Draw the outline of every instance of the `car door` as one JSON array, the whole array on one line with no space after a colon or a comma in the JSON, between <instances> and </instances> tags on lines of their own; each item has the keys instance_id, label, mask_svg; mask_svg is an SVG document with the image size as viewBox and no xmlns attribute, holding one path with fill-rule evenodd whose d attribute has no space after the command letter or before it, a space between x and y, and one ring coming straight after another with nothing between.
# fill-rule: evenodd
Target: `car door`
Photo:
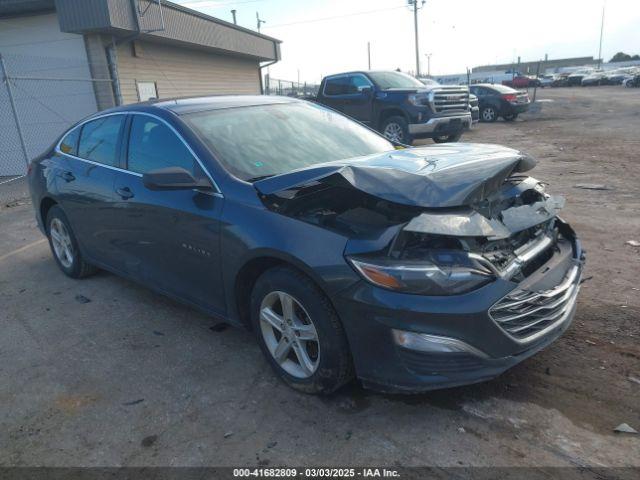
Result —
<instances>
[{"instance_id":1,"label":"car door","mask_svg":"<svg viewBox=\"0 0 640 480\"><path fill-rule=\"evenodd\" d=\"M114 255L113 238L115 198L113 189L120 159L120 150L126 115L122 114L110 114L89 121L77 127L68 133L59 144L56 150L61 159L56 179L57 199L68 218L83 251L89 260L109 266L113 265Z\"/></svg>"},{"instance_id":2,"label":"car door","mask_svg":"<svg viewBox=\"0 0 640 480\"><path fill-rule=\"evenodd\" d=\"M158 117L134 112L127 123L127 140L123 148L126 170L117 175L115 185L116 203L120 212L120 228L116 240L127 274L150 286L210 310L224 312L224 296L220 266L220 217L224 198L215 186L212 191L194 189L152 191L143 184L143 174L152 170L171 167L181 167L187 170L196 178L210 178L192 150L172 126Z\"/></svg>"},{"instance_id":3,"label":"car door","mask_svg":"<svg viewBox=\"0 0 640 480\"><path fill-rule=\"evenodd\" d=\"M372 119L373 91L373 85L368 78L361 74L352 74L347 77L349 81L347 94L344 98L343 112L347 115L365 124L371 124Z\"/></svg>"}]
</instances>

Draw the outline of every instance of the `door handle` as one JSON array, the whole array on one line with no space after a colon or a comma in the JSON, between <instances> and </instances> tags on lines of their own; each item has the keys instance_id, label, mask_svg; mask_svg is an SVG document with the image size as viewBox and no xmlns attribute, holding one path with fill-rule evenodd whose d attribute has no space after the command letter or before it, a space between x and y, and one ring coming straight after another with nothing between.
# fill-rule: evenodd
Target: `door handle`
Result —
<instances>
[{"instance_id":1,"label":"door handle","mask_svg":"<svg viewBox=\"0 0 640 480\"><path fill-rule=\"evenodd\" d=\"M134 197L135 195L134 194L129 187L120 187L122 188L118 188L115 190L118 195L124 200L126 200Z\"/></svg>"},{"instance_id":2,"label":"door handle","mask_svg":"<svg viewBox=\"0 0 640 480\"><path fill-rule=\"evenodd\" d=\"M70 182L75 180L75 177L72 172L68 171L66 171L61 174L61 178L65 180L66 182Z\"/></svg>"}]
</instances>

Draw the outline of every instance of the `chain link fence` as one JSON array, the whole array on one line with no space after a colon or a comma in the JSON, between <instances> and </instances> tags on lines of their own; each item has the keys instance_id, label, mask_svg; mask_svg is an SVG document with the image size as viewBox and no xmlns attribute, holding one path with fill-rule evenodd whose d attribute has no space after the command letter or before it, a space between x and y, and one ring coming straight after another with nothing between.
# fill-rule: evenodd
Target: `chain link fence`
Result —
<instances>
[{"instance_id":1,"label":"chain link fence","mask_svg":"<svg viewBox=\"0 0 640 480\"><path fill-rule=\"evenodd\" d=\"M276 95L302 98L307 97L314 97L318 94L319 84L312 84L305 82L298 82L273 78L268 75L265 75L264 93L268 95Z\"/></svg>"},{"instance_id":2,"label":"chain link fence","mask_svg":"<svg viewBox=\"0 0 640 480\"><path fill-rule=\"evenodd\" d=\"M3 147L0 151L0 176L24 175L29 161L45 151L64 130L82 118L98 111L95 87L97 83L110 82L110 80L92 78L88 64L80 62L76 59L0 54L0 143Z\"/></svg>"}]
</instances>

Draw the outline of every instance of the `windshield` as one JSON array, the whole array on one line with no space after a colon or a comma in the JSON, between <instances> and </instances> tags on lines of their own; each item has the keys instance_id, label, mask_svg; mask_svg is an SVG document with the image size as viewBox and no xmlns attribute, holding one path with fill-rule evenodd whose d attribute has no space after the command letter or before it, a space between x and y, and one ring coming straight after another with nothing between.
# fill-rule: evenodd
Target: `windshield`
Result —
<instances>
[{"instance_id":1,"label":"windshield","mask_svg":"<svg viewBox=\"0 0 640 480\"><path fill-rule=\"evenodd\" d=\"M377 84L379 88L383 90L395 88L424 88L424 84L412 76L399 72L389 71L391 72L367 72L367 75Z\"/></svg>"},{"instance_id":2,"label":"windshield","mask_svg":"<svg viewBox=\"0 0 640 480\"><path fill-rule=\"evenodd\" d=\"M245 181L251 181L322 163L389 151L394 148L390 142L367 128L339 114L315 104L307 102L292 102L291 103L251 106L216 110L187 114L183 118L203 139L230 173Z\"/></svg>"}]
</instances>

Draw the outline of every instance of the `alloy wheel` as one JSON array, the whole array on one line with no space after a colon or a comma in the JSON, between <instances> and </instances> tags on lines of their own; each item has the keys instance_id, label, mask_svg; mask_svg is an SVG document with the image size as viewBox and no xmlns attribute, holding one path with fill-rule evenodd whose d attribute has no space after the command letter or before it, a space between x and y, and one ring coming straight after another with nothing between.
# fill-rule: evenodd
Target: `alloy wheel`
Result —
<instances>
[{"instance_id":1,"label":"alloy wheel","mask_svg":"<svg viewBox=\"0 0 640 480\"><path fill-rule=\"evenodd\" d=\"M399 124L395 123L388 123L385 128L383 134L387 139L393 142L402 143L404 135L402 128Z\"/></svg>"},{"instance_id":2,"label":"alloy wheel","mask_svg":"<svg viewBox=\"0 0 640 480\"><path fill-rule=\"evenodd\" d=\"M74 259L74 250L70 235L64 223L59 218L53 218L50 224L50 234L54 252L58 260L65 268L69 268L72 266Z\"/></svg>"},{"instance_id":3,"label":"alloy wheel","mask_svg":"<svg viewBox=\"0 0 640 480\"><path fill-rule=\"evenodd\" d=\"M274 291L265 296L261 303L259 316L261 332L267 348L280 367L292 376L299 378L309 378L314 374L318 367L320 359L320 346L317 332L312 320L302 305L293 296L281 291Z\"/></svg>"},{"instance_id":4,"label":"alloy wheel","mask_svg":"<svg viewBox=\"0 0 640 480\"><path fill-rule=\"evenodd\" d=\"M495 119L496 113L494 109L490 108L485 108L482 113L483 119L487 121L492 121Z\"/></svg>"}]
</instances>

